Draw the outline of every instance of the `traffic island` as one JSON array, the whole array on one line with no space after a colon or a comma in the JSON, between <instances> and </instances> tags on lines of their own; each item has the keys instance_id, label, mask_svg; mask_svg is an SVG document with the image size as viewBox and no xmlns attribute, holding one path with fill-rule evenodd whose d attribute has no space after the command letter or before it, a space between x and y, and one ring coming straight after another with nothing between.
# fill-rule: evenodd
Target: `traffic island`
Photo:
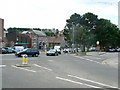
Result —
<instances>
[{"instance_id":1,"label":"traffic island","mask_svg":"<svg viewBox=\"0 0 120 90\"><path fill-rule=\"evenodd\" d=\"M28 56L26 55L22 55L22 64L17 64L14 66L19 67L30 67L30 65L28 65Z\"/></svg>"},{"instance_id":2,"label":"traffic island","mask_svg":"<svg viewBox=\"0 0 120 90\"><path fill-rule=\"evenodd\" d=\"M26 64L17 64L14 66L19 67L32 67L30 65Z\"/></svg>"}]
</instances>

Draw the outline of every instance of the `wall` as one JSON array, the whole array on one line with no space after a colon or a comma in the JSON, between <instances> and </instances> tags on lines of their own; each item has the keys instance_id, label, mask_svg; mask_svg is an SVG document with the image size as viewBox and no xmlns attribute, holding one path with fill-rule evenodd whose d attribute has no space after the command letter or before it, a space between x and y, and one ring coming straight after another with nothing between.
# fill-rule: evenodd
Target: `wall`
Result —
<instances>
[{"instance_id":1,"label":"wall","mask_svg":"<svg viewBox=\"0 0 120 90\"><path fill-rule=\"evenodd\" d=\"M3 41L2 43L3 39L3 37L4 33L3 35L4 25L4 20L0 18L0 49L2 47Z\"/></svg>"}]
</instances>

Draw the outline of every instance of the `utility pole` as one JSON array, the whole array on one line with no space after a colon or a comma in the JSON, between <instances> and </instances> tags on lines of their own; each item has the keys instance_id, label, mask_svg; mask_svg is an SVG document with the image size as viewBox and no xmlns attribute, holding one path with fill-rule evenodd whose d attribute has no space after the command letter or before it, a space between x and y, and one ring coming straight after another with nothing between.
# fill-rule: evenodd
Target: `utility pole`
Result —
<instances>
[{"instance_id":1,"label":"utility pole","mask_svg":"<svg viewBox=\"0 0 120 90\"><path fill-rule=\"evenodd\" d=\"M74 23L72 23L73 35L73 40L72 47L73 51L72 49L73 53L74 51L75 42L74 37Z\"/></svg>"}]
</instances>

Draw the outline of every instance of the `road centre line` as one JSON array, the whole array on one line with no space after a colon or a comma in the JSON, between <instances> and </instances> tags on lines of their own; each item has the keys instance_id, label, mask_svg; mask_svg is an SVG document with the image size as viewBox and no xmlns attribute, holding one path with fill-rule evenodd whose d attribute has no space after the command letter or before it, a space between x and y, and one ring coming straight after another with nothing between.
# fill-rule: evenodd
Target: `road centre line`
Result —
<instances>
[{"instance_id":1,"label":"road centre line","mask_svg":"<svg viewBox=\"0 0 120 90\"><path fill-rule=\"evenodd\" d=\"M24 70L32 72L36 72L38 71L31 70L24 68L19 67L12 65L11 64L12 67Z\"/></svg>"},{"instance_id":2,"label":"road centre line","mask_svg":"<svg viewBox=\"0 0 120 90\"><path fill-rule=\"evenodd\" d=\"M101 64L101 63L93 60L81 57L77 56L73 56L81 59L82 59L93 62L100 64Z\"/></svg>"},{"instance_id":3,"label":"road centre line","mask_svg":"<svg viewBox=\"0 0 120 90\"><path fill-rule=\"evenodd\" d=\"M53 60L48 60L49 62L53 62Z\"/></svg>"},{"instance_id":4,"label":"road centre line","mask_svg":"<svg viewBox=\"0 0 120 90\"><path fill-rule=\"evenodd\" d=\"M98 82L91 80L83 78L81 78L77 76L72 75L68 75L69 77L73 77L84 81L90 82L104 86L106 86L112 88L119 88L117 87L116 87L109 85Z\"/></svg>"},{"instance_id":5,"label":"road centre line","mask_svg":"<svg viewBox=\"0 0 120 90\"><path fill-rule=\"evenodd\" d=\"M53 70L48 68L35 64L32 64L34 65L41 68L51 71Z\"/></svg>"},{"instance_id":6,"label":"road centre line","mask_svg":"<svg viewBox=\"0 0 120 90\"><path fill-rule=\"evenodd\" d=\"M100 87L99 87L87 84L75 81L69 79L58 77L55 78L62 80L69 82L71 82L77 84L83 85L94 88L102 88Z\"/></svg>"}]
</instances>

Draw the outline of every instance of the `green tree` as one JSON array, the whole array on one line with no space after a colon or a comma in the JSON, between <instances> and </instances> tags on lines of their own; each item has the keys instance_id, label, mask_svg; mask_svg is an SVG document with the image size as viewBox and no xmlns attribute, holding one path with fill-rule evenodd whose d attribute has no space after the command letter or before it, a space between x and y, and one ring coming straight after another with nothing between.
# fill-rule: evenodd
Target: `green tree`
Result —
<instances>
[{"instance_id":1,"label":"green tree","mask_svg":"<svg viewBox=\"0 0 120 90\"><path fill-rule=\"evenodd\" d=\"M119 34L120 36L119 32L120 32L116 25L111 23L110 20L104 19L100 19L98 22L96 30L96 35L97 37L96 38L99 42L100 40L100 46L103 47L109 47L109 46L113 47L117 47L118 45L119 40L118 42L119 38Z\"/></svg>"},{"instance_id":2,"label":"green tree","mask_svg":"<svg viewBox=\"0 0 120 90\"><path fill-rule=\"evenodd\" d=\"M64 33L65 37L65 39L69 42L67 43L71 43L72 45L73 41L76 45L80 46L80 43L83 47L83 51L85 51L85 47L89 47L93 44L95 39L94 38L95 36L93 32L94 29L92 29L96 27L96 23L98 19L97 20L97 15L95 15L91 13L86 13L82 16L78 14L74 13L76 14L71 15L70 19L69 19L66 21L67 23L65 27ZM73 34L74 36L74 41L73 38Z\"/></svg>"}]
</instances>

